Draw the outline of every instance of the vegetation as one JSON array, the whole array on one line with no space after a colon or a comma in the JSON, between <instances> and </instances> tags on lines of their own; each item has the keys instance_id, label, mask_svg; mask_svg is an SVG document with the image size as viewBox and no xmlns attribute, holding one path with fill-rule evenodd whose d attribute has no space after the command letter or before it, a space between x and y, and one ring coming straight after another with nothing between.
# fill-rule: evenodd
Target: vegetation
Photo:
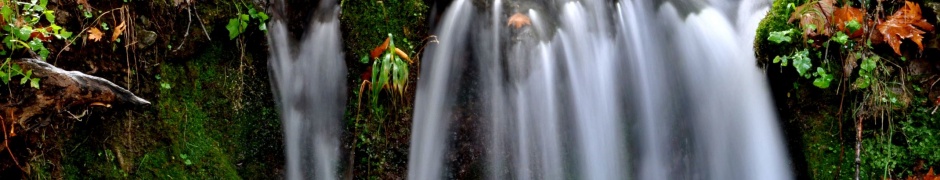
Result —
<instances>
[{"instance_id":1,"label":"vegetation","mask_svg":"<svg viewBox=\"0 0 940 180\"><path fill-rule=\"evenodd\" d=\"M44 42L51 41L53 37L60 40L69 38L72 33L55 24L55 15L52 10L47 10L48 0L32 0L28 2L21 2L9 0L0 1L0 10L2 29L0 31L4 44L0 50L0 56L7 56L2 64L0 64L0 78L5 85L15 77L21 77L20 84L24 84L30 81L30 86L38 89L40 79L31 77L32 71L22 71L18 65L10 63L13 53L19 49L26 49L36 52L44 61L50 53Z\"/></svg>"},{"instance_id":2,"label":"vegetation","mask_svg":"<svg viewBox=\"0 0 940 180\"><path fill-rule=\"evenodd\" d=\"M345 116L347 134L343 139L351 157L345 166L346 175L356 179L396 179L405 173L413 107L412 103L414 95L420 62L420 50L423 46L423 40L427 38L424 16L428 8L422 1L404 0L385 0L381 1L342 1L340 17L347 62L351 76L348 77L349 87L360 87L351 89Z\"/></svg>"},{"instance_id":3,"label":"vegetation","mask_svg":"<svg viewBox=\"0 0 940 180\"><path fill-rule=\"evenodd\" d=\"M761 23L755 43L759 60L769 71L771 80L780 87L792 83L788 88L777 93L789 107L784 107L794 113L787 122L794 123L802 137L803 147L799 148L809 166L806 173L813 179L848 178L875 179L921 176L934 167L940 167L940 156L936 155L940 134L932 133L940 130L933 111L940 102L933 101L934 72L923 72L924 66L932 66L933 62L923 61L934 56L924 45L931 41L925 36L933 36L934 24L925 19L920 4L908 1L895 2L816 0L779 0L774 2L771 12ZM818 89L803 88L802 84L811 84Z\"/></svg>"}]
</instances>

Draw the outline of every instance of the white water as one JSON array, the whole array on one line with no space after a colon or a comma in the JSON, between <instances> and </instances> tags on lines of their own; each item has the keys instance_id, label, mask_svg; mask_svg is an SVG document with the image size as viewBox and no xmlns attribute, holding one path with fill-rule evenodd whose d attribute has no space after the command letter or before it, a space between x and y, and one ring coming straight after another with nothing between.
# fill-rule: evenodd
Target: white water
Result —
<instances>
[{"instance_id":1,"label":"white water","mask_svg":"<svg viewBox=\"0 0 940 180\"><path fill-rule=\"evenodd\" d=\"M448 171L444 156L454 149L447 149L460 88L473 88L479 98L470 100L484 105L479 111L486 124L481 126L486 147L485 176L490 179L792 179L765 80L755 65L751 44L757 24L767 10L769 2L756 0L622 0L615 2L599 0L530 2L510 0L488 0L491 9L478 9L468 0L454 0L435 31L440 43L429 46L425 52L417 91L407 175L409 179L442 179ZM338 131L344 105L346 75L335 5L325 0L301 42L291 42L283 22L275 20L269 24L272 55L269 62L273 84L285 132L287 179L335 179L339 144ZM526 14L533 23L518 30L506 25L508 17L517 12ZM468 67L476 67L474 78L480 82L472 87L458 86ZM692 2L709 5L698 7L671 1Z\"/></svg>"},{"instance_id":2,"label":"white water","mask_svg":"<svg viewBox=\"0 0 940 180\"><path fill-rule=\"evenodd\" d=\"M345 106L346 76L346 66L343 58L338 16L338 7L327 1L322 1L319 9L320 13L314 18L300 42L292 42L284 22L275 18L269 24L269 41L271 52L269 63L271 81L283 126L286 157L286 179L319 179L324 180L336 178L336 164L338 159L340 124Z\"/></svg>"},{"instance_id":3,"label":"white water","mask_svg":"<svg viewBox=\"0 0 940 180\"><path fill-rule=\"evenodd\" d=\"M708 1L716 6L691 7L695 12L680 12L679 4L626 0L615 3L603 1L579 1L547 3L531 9L524 3L494 1L486 13L475 13L469 0L456 0L449 8L436 31L441 43L426 52L418 90L409 166L409 179L438 179L443 177L444 158L455 99L458 95L455 88L467 62L476 63L484 115L488 124L482 132L488 132L486 172L489 179L620 179L625 177L639 179L790 179L788 161L769 97L767 85L755 64L751 44L757 24L767 10L769 2L749 1ZM505 25L507 18L515 12L526 13L532 20L532 25L518 30Z\"/></svg>"}]
</instances>

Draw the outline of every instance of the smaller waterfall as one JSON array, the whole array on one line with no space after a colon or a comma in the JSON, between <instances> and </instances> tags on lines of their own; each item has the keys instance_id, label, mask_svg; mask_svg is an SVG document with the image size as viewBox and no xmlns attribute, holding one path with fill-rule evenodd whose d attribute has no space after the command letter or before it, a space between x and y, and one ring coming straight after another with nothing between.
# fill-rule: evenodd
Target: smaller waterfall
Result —
<instances>
[{"instance_id":1,"label":"smaller waterfall","mask_svg":"<svg viewBox=\"0 0 940 180\"><path fill-rule=\"evenodd\" d=\"M286 158L286 179L333 179L337 178L335 168L339 153L339 130L345 104L346 85L344 84L347 72L343 57L338 16L339 8L331 1L321 1L319 12L308 27L303 39L295 44L290 37L284 21L276 19L269 23L269 40L271 56L268 61L272 85L284 129Z\"/></svg>"}]
</instances>

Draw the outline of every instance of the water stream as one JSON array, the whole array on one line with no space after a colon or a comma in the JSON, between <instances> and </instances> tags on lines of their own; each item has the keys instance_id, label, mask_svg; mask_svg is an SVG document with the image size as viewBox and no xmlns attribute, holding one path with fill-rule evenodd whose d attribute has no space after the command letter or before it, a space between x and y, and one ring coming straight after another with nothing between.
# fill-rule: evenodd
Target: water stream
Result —
<instances>
[{"instance_id":1,"label":"water stream","mask_svg":"<svg viewBox=\"0 0 940 180\"><path fill-rule=\"evenodd\" d=\"M448 170L445 158L454 120L454 111L467 111L458 107L459 82L467 76L479 82L472 87L479 96L473 100L483 105L479 113L485 124L480 126L485 142L485 177L489 179L791 179L790 169L764 77L755 64L751 44L759 21L769 8L769 0L624 0L540 1L486 0L483 7L468 0L454 0L433 31L439 43L428 46L422 58L421 73L416 95L407 175L408 179L442 179ZM318 14L301 42L291 43L282 21L270 22L271 74L285 130L288 179L336 179L339 124L345 99L345 73L336 7L321 4ZM518 27L509 25L508 19L515 14L525 15L530 23ZM471 77L465 71L475 71Z\"/></svg>"}]
</instances>

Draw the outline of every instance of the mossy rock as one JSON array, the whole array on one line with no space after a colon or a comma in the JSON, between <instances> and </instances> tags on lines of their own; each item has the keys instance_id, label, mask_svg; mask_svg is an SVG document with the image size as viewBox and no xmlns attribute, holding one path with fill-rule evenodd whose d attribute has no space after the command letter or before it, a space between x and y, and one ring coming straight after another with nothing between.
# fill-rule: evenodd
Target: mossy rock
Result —
<instances>
[{"instance_id":1,"label":"mossy rock","mask_svg":"<svg viewBox=\"0 0 940 180\"><path fill-rule=\"evenodd\" d=\"M786 54L797 48L783 44L775 44L767 39L770 33L770 32L781 31L798 28L795 24L791 24L787 22L794 8L788 8L788 4L792 3L795 6L801 5L805 0L775 0L770 10L764 19L760 23L758 27L754 42L755 54L759 65L763 67L770 62L776 56ZM789 44L797 44L802 41L800 37L792 36L795 37Z\"/></svg>"}]
</instances>

